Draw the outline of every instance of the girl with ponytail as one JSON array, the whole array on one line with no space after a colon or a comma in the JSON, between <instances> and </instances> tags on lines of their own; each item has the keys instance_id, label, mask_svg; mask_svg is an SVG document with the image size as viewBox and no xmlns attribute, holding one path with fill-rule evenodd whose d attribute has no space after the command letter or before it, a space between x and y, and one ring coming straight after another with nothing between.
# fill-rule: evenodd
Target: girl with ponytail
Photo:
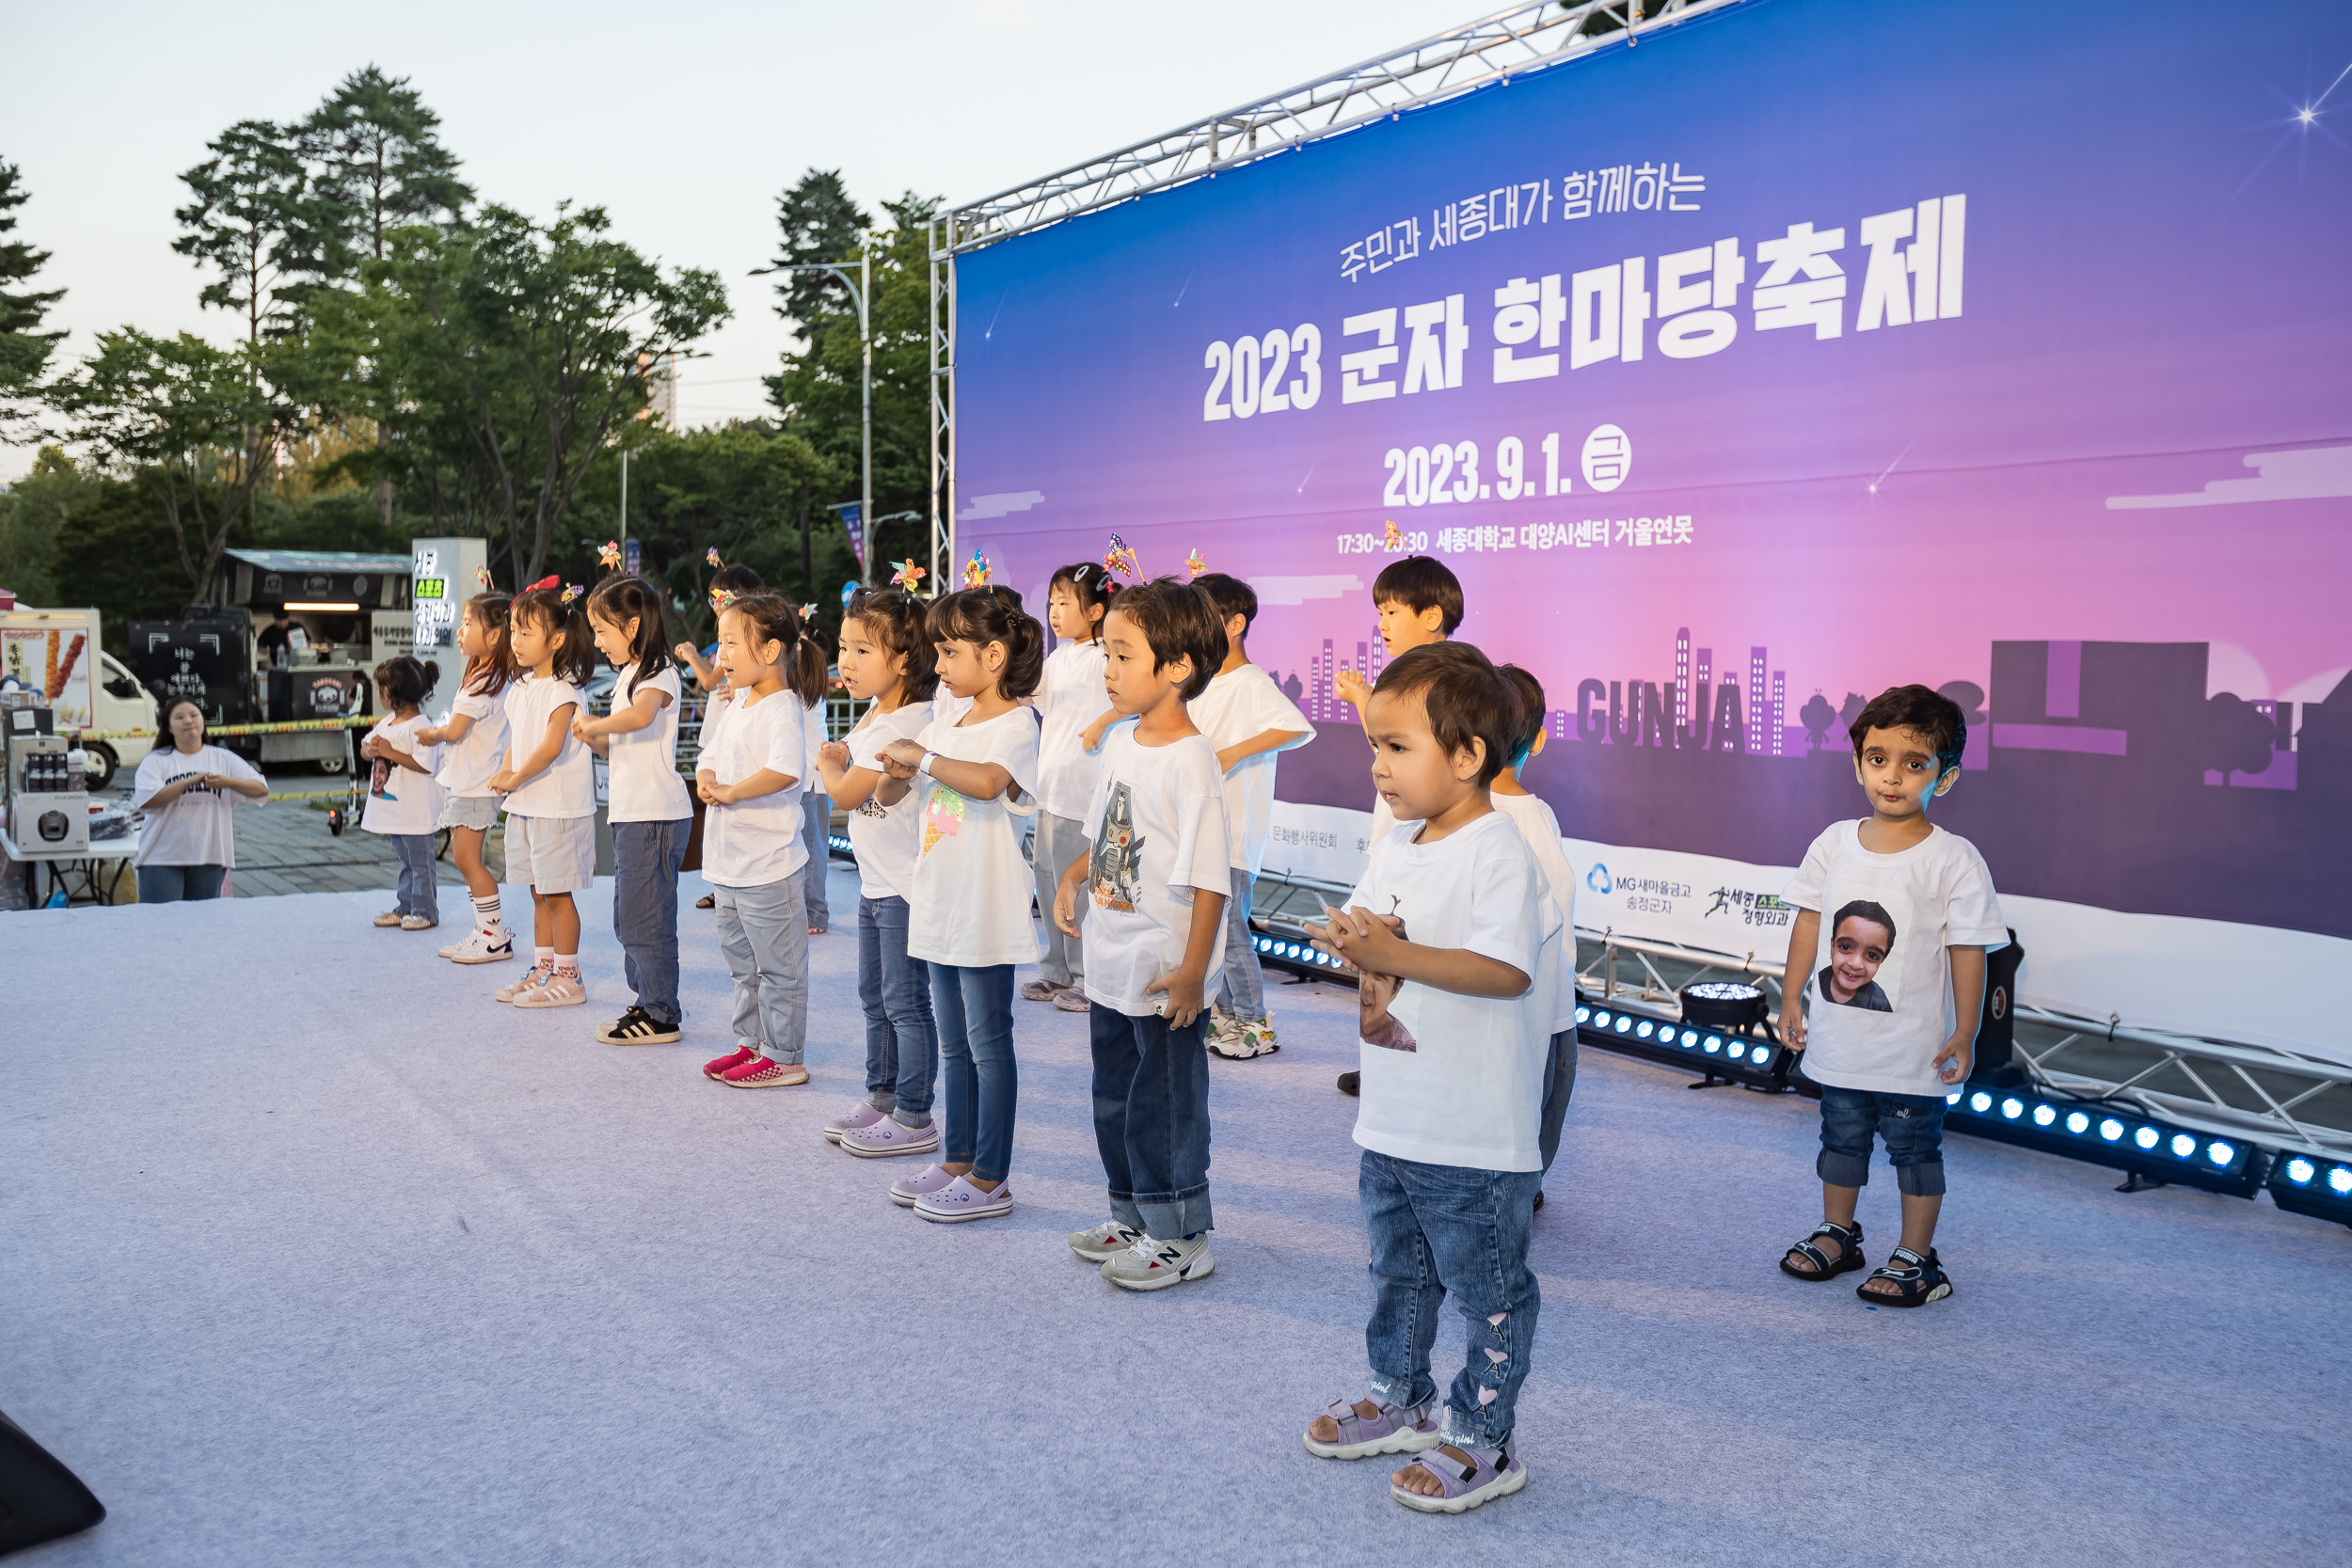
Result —
<instances>
[{"instance_id":1,"label":"girl with ponytail","mask_svg":"<svg viewBox=\"0 0 2352 1568\"><path fill-rule=\"evenodd\" d=\"M1021 702L1039 687L1043 666L1043 630L1010 589L983 585L935 601L927 617L940 683L969 705L956 719L933 718L915 739L894 741L879 753L887 773L873 797L886 810L914 791L921 800L921 841L913 879L908 951L929 966L943 1068L943 1160L892 1187L891 1197L930 1221L955 1222L1009 1214L1013 1207L1009 1180L1017 1093L1011 1015L1014 965L1038 961L1040 945L1029 914L1033 879L1021 852L1021 819L1037 811L1038 732L1034 715Z\"/></svg>"},{"instance_id":2,"label":"girl with ponytail","mask_svg":"<svg viewBox=\"0 0 2352 1568\"><path fill-rule=\"evenodd\" d=\"M418 732L419 743L440 749L442 758L437 779L445 796L439 826L450 829L452 855L468 887L475 919L466 939L439 949L441 957L466 965L504 960L514 957L513 936L503 926L499 883L483 860L484 844L500 813L500 799L488 784L502 766L509 744L503 697L517 676L509 637L510 595L486 591L467 601L458 633L458 648L468 662L457 692L438 725Z\"/></svg>"},{"instance_id":3,"label":"girl with ponytail","mask_svg":"<svg viewBox=\"0 0 2352 1568\"><path fill-rule=\"evenodd\" d=\"M796 652L789 685L803 705L810 769L803 782L803 840L811 869L805 883L809 935L825 934L830 923L826 880L829 863L833 804L822 775L813 761L829 741L825 720L825 698L831 680L827 652L816 628L803 622L803 638Z\"/></svg>"},{"instance_id":4,"label":"girl with ponytail","mask_svg":"<svg viewBox=\"0 0 2352 1568\"><path fill-rule=\"evenodd\" d=\"M579 969L580 917L572 893L593 884L595 853L593 767L587 748L571 732L572 720L586 708L579 685L595 668L595 649L578 588L564 588L551 577L515 597L509 609L509 639L516 666L526 676L508 689L503 703L509 732L507 765L488 782L491 791L506 797L505 855L510 880L529 882L533 895L534 964L521 978L495 993L498 1000L531 1008L582 1005L586 998Z\"/></svg>"},{"instance_id":5,"label":"girl with ponytail","mask_svg":"<svg viewBox=\"0 0 2352 1568\"><path fill-rule=\"evenodd\" d=\"M778 595L760 594L722 600L719 617L719 670L735 694L715 740L707 733L697 765L696 791L706 804L703 875L713 885L720 940L735 986L733 1052L705 1065L706 1077L737 1087L793 1086L809 1082L803 1057L807 1006L807 928L803 890L813 869L803 840L802 790L814 762L808 752L804 705L792 683L804 633L797 610Z\"/></svg>"},{"instance_id":6,"label":"girl with ponytail","mask_svg":"<svg viewBox=\"0 0 2352 1568\"><path fill-rule=\"evenodd\" d=\"M598 1027L597 1039L612 1044L664 1044L681 1037L676 908L677 882L691 817L690 799L675 762L682 683L668 654L662 597L639 577L616 576L603 579L588 597L587 615L598 650L619 673L608 717L575 716L572 734L609 761L609 814L613 842L613 921L634 1002L622 1017Z\"/></svg>"}]
</instances>

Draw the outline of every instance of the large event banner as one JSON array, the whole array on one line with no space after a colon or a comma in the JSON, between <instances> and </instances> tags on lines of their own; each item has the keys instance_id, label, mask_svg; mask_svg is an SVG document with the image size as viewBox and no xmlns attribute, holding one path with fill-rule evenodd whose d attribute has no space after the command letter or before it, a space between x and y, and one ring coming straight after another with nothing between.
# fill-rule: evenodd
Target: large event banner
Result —
<instances>
[{"instance_id":1,"label":"large event banner","mask_svg":"<svg viewBox=\"0 0 2352 1568\"><path fill-rule=\"evenodd\" d=\"M1364 743L1334 677L1381 667L1371 583L1402 552L1436 555L1464 582L1467 640L1534 671L1548 691L1548 746L1527 771L1584 858L1579 925L1780 954L1779 881L1826 822L1864 812L1844 728L1867 694L1910 680L1943 689L1971 714L1965 773L1937 818L1982 848L2028 950L2021 994L2104 1018L2306 1044L2339 1027L2292 976L2352 963L2352 7L2303 0L2215 15L2201 4L1882 6L1844 0L1750 0L1681 26L964 256L957 265L958 541L1027 593L1120 532L1154 575L1197 559L1251 580L1263 607L1249 643L1321 732L1281 763L1276 865L1340 879L1359 863L1370 789Z\"/></svg>"}]
</instances>

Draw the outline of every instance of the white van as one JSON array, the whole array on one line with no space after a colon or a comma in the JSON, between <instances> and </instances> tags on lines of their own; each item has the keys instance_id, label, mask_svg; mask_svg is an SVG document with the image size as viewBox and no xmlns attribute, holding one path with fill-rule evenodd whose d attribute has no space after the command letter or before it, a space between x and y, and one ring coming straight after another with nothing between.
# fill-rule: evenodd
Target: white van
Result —
<instances>
[{"instance_id":1,"label":"white van","mask_svg":"<svg viewBox=\"0 0 2352 1568\"><path fill-rule=\"evenodd\" d=\"M121 663L100 648L100 615L95 610L0 610L0 673L36 689L53 712L56 733L108 736L85 739L90 790L108 788L125 764L134 768L152 744L158 722L156 700Z\"/></svg>"}]
</instances>

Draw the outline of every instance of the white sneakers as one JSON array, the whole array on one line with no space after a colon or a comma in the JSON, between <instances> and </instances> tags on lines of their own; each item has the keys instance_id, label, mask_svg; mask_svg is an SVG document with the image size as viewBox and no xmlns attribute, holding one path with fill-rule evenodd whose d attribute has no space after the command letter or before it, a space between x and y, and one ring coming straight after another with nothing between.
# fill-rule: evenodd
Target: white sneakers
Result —
<instances>
[{"instance_id":1,"label":"white sneakers","mask_svg":"<svg viewBox=\"0 0 2352 1568\"><path fill-rule=\"evenodd\" d=\"M459 942L439 948L440 956L458 963L474 964L506 960L515 957L514 940L511 932L501 929L494 934L477 927Z\"/></svg>"}]
</instances>

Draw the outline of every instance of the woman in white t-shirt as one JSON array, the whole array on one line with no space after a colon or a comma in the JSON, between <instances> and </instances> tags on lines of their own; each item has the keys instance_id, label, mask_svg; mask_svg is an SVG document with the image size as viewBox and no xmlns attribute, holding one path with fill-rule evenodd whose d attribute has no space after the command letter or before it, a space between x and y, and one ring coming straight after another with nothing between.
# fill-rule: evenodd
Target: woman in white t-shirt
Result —
<instances>
[{"instance_id":1,"label":"woman in white t-shirt","mask_svg":"<svg viewBox=\"0 0 2352 1568\"><path fill-rule=\"evenodd\" d=\"M437 779L445 796L438 826L450 829L452 857L466 883L475 917L467 937L439 950L441 957L468 964L505 960L515 956L511 933L504 927L498 881L483 859L487 833L497 821L501 802L489 782L503 765L509 741L503 694L517 676L508 637L510 595L493 592L477 594L466 604L458 633L458 649L467 661L459 689L440 724L419 731L418 741L443 750Z\"/></svg>"},{"instance_id":2,"label":"woman in white t-shirt","mask_svg":"<svg viewBox=\"0 0 2352 1568\"><path fill-rule=\"evenodd\" d=\"M803 1060L807 1011L807 930L803 891L808 869L802 833L801 787L809 768L803 705L789 685L792 657L803 635L796 610L775 594L754 594L726 601L720 612L720 657L735 693L716 741L707 740L697 762L696 791L706 804L703 873L715 889L718 934L735 985L733 1053L704 1065L706 1077L738 1087L796 1086L809 1082Z\"/></svg>"},{"instance_id":3,"label":"woman in white t-shirt","mask_svg":"<svg viewBox=\"0 0 2352 1568\"><path fill-rule=\"evenodd\" d=\"M395 908L375 917L374 926L413 930L430 929L437 925L437 889L433 838L443 802L433 772L438 762L434 748L419 737L429 727L420 706L437 680L437 665L404 656L380 663L373 673L377 703L385 712L361 743L360 756L371 768L369 793L361 827L389 839L399 860Z\"/></svg>"},{"instance_id":4,"label":"woman in white t-shirt","mask_svg":"<svg viewBox=\"0 0 2352 1568\"><path fill-rule=\"evenodd\" d=\"M952 1222L1008 1214L1013 1206L1008 1180L1018 1091L1011 1019L1014 966L1038 961L1041 944L1030 913L1034 876L1021 855L1019 818L1037 810L1037 723L1021 699L1036 691L1043 667L1043 629L1011 589L982 585L934 602L928 618L941 683L970 705L953 723L934 719L916 739L896 741L881 752L888 774L875 799L892 807L912 789L923 798L922 842L914 879L908 952L930 964L943 1069L943 1161L892 1188L893 1198L930 1220Z\"/></svg>"},{"instance_id":5,"label":"woman in white t-shirt","mask_svg":"<svg viewBox=\"0 0 2352 1568\"><path fill-rule=\"evenodd\" d=\"M679 1040L683 1011L678 994L677 882L691 818L688 790L676 768L675 747L682 684L667 652L662 595L635 576L608 577L588 597L588 617L599 653L622 675L615 687L609 716L575 715L571 733L609 761L609 812L613 846L613 921L634 1002L622 1017L599 1027L597 1039L612 1044L663 1044Z\"/></svg>"},{"instance_id":6,"label":"woman in white t-shirt","mask_svg":"<svg viewBox=\"0 0 2352 1568\"><path fill-rule=\"evenodd\" d=\"M236 860L230 797L264 802L269 789L262 775L242 758L224 748L206 744L203 709L194 698L181 697L167 702L157 743L136 769L132 807L147 816L135 863L141 903L215 899L221 895L225 876Z\"/></svg>"},{"instance_id":7,"label":"woman in white t-shirt","mask_svg":"<svg viewBox=\"0 0 2352 1568\"><path fill-rule=\"evenodd\" d=\"M927 963L908 954L913 880L920 851L923 800L912 790L886 807L875 797L884 773L880 752L893 742L916 737L930 721L930 699L937 681L924 603L895 587L864 592L851 600L842 624L839 668L847 690L870 704L845 741L828 743L818 755L818 770L845 813L859 878L859 990L866 1022L866 1095L823 1126L824 1135L846 1152L863 1157L928 1153L938 1149L941 1135L930 1111L937 1070L937 1039Z\"/></svg>"},{"instance_id":8,"label":"woman in white t-shirt","mask_svg":"<svg viewBox=\"0 0 2352 1568\"><path fill-rule=\"evenodd\" d=\"M1035 819L1032 859L1039 909L1050 911L1063 869L1087 853L1083 823L1097 777L1104 728L1117 717L1106 696L1103 626L1118 585L1100 562L1088 562L1063 567L1049 580L1048 625L1060 643L1046 659L1036 705L1039 716L1039 810ZM1019 989L1025 1000L1050 1002L1063 1011L1087 1012L1082 941L1047 920L1040 977Z\"/></svg>"}]
</instances>

